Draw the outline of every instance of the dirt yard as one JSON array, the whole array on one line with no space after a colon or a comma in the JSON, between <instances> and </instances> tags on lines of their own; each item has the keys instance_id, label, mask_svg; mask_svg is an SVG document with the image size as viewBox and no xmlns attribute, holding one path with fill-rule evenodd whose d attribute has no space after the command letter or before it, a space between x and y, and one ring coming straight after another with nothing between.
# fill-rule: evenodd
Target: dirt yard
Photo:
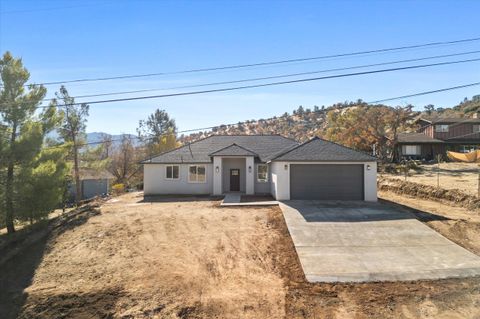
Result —
<instances>
[{"instance_id":1,"label":"dirt yard","mask_svg":"<svg viewBox=\"0 0 480 319\"><path fill-rule=\"evenodd\" d=\"M55 230L49 239L38 243L0 268L0 318L98 318L382 318L480 318L480 278L394 283L342 284L309 284L305 280L281 213L278 208L219 208L219 202L200 197L195 200L184 198L174 201L143 202L140 193L133 193L111 200L97 211L87 214ZM431 219L441 232L455 225L437 223L438 216L424 212L423 220ZM480 240L465 245L477 254L480 250ZM474 225L478 219L469 220L460 210L458 219ZM475 234L470 239L478 238L479 228L467 226Z\"/></svg>"},{"instance_id":2,"label":"dirt yard","mask_svg":"<svg viewBox=\"0 0 480 319\"><path fill-rule=\"evenodd\" d=\"M479 168L478 164L472 163L440 163L440 170L439 184L441 188L448 189L458 189L475 196L478 194L478 172ZM429 164L427 165L421 165L422 169L422 172L417 173L411 170L407 179L407 181L433 186L437 186L437 178L438 168L437 164ZM396 178L404 180L405 176L401 174L398 175L382 173L383 176Z\"/></svg>"}]
</instances>

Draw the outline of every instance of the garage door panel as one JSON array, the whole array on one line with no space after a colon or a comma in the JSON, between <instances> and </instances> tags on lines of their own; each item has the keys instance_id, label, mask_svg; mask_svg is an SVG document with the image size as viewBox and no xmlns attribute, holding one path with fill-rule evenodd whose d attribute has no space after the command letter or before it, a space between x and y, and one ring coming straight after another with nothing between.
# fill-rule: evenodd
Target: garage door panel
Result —
<instances>
[{"instance_id":1,"label":"garage door panel","mask_svg":"<svg viewBox=\"0 0 480 319\"><path fill-rule=\"evenodd\" d=\"M290 199L307 199L330 200L364 200L364 177L363 164L292 164L290 167Z\"/></svg>"}]
</instances>

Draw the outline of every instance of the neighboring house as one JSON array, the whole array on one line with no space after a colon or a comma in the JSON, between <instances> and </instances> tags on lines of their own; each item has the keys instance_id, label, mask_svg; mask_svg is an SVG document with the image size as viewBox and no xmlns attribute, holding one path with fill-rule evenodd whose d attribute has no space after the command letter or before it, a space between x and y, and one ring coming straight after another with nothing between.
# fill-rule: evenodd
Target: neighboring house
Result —
<instances>
[{"instance_id":1,"label":"neighboring house","mask_svg":"<svg viewBox=\"0 0 480 319\"><path fill-rule=\"evenodd\" d=\"M231 192L239 192L247 194L270 194L278 200L301 199L344 200L362 200L377 201L376 178L376 158L318 137L302 144L290 139L277 135L214 135L153 157L144 161L144 196L162 194L203 194L220 195Z\"/></svg>"},{"instance_id":2,"label":"neighboring house","mask_svg":"<svg viewBox=\"0 0 480 319\"><path fill-rule=\"evenodd\" d=\"M420 118L417 122L419 129L414 133L407 133L399 134L398 139L398 150L401 158L407 158L429 160L434 160L439 153L445 160L447 151L463 152L463 153L478 149L480 145L480 118Z\"/></svg>"},{"instance_id":3,"label":"neighboring house","mask_svg":"<svg viewBox=\"0 0 480 319\"><path fill-rule=\"evenodd\" d=\"M110 184L114 177L111 173L105 170L98 171L93 169L80 169L80 176L82 195L82 199L88 199L92 198L96 196L100 196L108 194L110 190ZM71 201L75 199L75 193L76 191L75 184L73 181L68 187L69 192Z\"/></svg>"}]
</instances>

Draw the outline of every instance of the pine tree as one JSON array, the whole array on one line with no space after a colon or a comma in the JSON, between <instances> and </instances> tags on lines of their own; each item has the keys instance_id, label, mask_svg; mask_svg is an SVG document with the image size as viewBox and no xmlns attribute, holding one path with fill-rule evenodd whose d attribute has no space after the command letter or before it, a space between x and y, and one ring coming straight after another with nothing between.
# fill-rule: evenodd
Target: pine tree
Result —
<instances>
[{"instance_id":1,"label":"pine tree","mask_svg":"<svg viewBox=\"0 0 480 319\"><path fill-rule=\"evenodd\" d=\"M70 96L67 90L63 85L56 94L57 98L52 101L53 105L61 105L63 109L60 114L63 116L63 121L61 126L58 130L63 140L71 145L71 153L73 158L75 189L75 199L77 204L82 200L82 192L80 180L80 156L79 151L86 140L86 136L85 132L86 128L86 123L89 112L89 107L86 103L76 104L74 98Z\"/></svg>"},{"instance_id":2,"label":"pine tree","mask_svg":"<svg viewBox=\"0 0 480 319\"><path fill-rule=\"evenodd\" d=\"M15 232L14 219L20 216L29 195L25 190L22 181L33 179L34 173L32 164L36 162L37 168L42 165L42 145L47 133L56 127L60 118L52 104L40 113L36 113L37 108L45 96L47 90L42 86L33 85L25 86L30 76L21 59L16 59L8 51L0 61L0 75L1 79L0 96L0 125L3 131L1 135L3 140L1 146L0 176L2 180L0 184L2 202L0 206L5 212L4 218L8 233ZM41 197L45 194L43 188L39 188L34 195ZM50 200L43 208L52 209Z\"/></svg>"}]
</instances>

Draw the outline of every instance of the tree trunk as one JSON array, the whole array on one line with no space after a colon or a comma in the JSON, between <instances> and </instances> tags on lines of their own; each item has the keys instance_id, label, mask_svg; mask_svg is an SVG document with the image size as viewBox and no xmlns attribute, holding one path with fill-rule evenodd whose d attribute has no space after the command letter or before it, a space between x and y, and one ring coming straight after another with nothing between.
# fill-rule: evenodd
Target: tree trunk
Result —
<instances>
[{"instance_id":1,"label":"tree trunk","mask_svg":"<svg viewBox=\"0 0 480 319\"><path fill-rule=\"evenodd\" d=\"M14 212L13 203L13 188L14 170L13 159L10 159L10 164L9 162L7 170L6 191L5 196L6 210L5 223L6 221L7 230L9 234L14 233L15 231L13 220L13 210Z\"/></svg>"},{"instance_id":2,"label":"tree trunk","mask_svg":"<svg viewBox=\"0 0 480 319\"><path fill-rule=\"evenodd\" d=\"M15 232L14 221L13 223L14 218L13 217L14 213L13 200L13 194L14 172L14 145L16 137L16 124L14 124L12 130L10 141L10 155L8 159L7 174L6 184L5 201L6 210L5 221L7 228L7 232L10 234Z\"/></svg>"},{"instance_id":3,"label":"tree trunk","mask_svg":"<svg viewBox=\"0 0 480 319\"><path fill-rule=\"evenodd\" d=\"M74 174L76 191L75 194L75 200L77 205L79 204L82 199L82 193L79 168L78 154L78 150L75 137L73 137L73 144L74 168Z\"/></svg>"}]
</instances>

